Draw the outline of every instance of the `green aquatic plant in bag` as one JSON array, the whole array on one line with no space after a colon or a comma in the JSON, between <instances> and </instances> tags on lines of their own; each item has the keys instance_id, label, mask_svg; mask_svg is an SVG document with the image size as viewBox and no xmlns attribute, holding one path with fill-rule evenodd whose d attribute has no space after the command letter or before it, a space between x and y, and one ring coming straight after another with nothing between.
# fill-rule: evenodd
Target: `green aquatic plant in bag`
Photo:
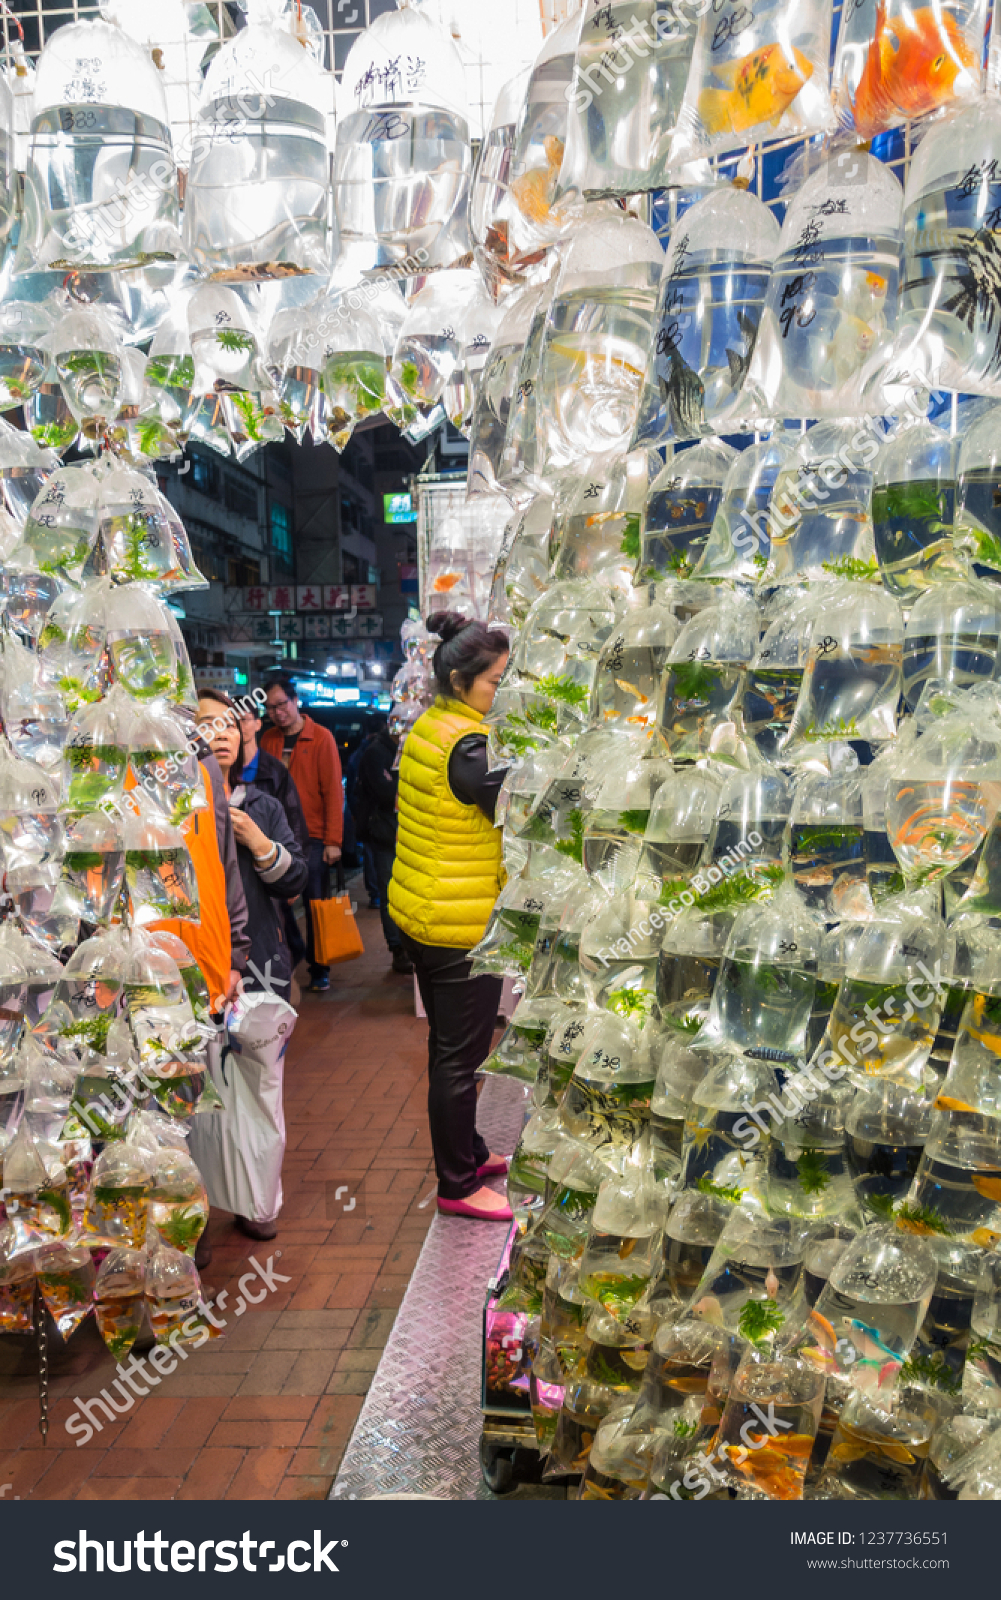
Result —
<instances>
[{"instance_id":1,"label":"green aquatic plant in bag","mask_svg":"<svg viewBox=\"0 0 1001 1600\"><path fill-rule=\"evenodd\" d=\"M191 857L181 833L144 795L126 813L123 827L125 846L125 871L134 920L139 924L168 919L200 920L198 889Z\"/></svg>"}]
</instances>

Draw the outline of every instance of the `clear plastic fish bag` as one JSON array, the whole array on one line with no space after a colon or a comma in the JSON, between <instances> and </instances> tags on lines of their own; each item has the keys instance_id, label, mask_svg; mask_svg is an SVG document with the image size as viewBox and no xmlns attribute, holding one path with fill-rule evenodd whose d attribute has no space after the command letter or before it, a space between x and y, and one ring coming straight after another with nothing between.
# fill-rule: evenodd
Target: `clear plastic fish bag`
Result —
<instances>
[{"instance_id":1,"label":"clear plastic fish bag","mask_svg":"<svg viewBox=\"0 0 1001 1600\"><path fill-rule=\"evenodd\" d=\"M511 297L495 334L479 383L469 442L468 497L500 493L498 475L515 397L521 357L546 285L525 288Z\"/></svg>"},{"instance_id":2,"label":"clear plastic fish bag","mask_svg":"<svg viewBox=\"0 0 1001 1600\"><path fill-rule=\"evenodd\" d=\"M802 685L783 755L791 761L803 761L819 744L858 739L880 741L894 737L902 676L903 622L898 601L875 584L837 580L814 590L812 597L812 625Z\"/></svg>"},{"instance_id":3,"label":"clear plastic fish bag","mask_svg":"<svg viewBox=\"0 0 1001 1600\"><path fill-rule=\"evenodd\" d=\"M175 166L163 88L150 55L123 31L100 19L72 23L52 36L39 58L32 104L31 143L25 179L25 204L17 257L18 272L52 268L68 272L104 267L126 268L145 265L150 258L172 261L181 255Z\"/></svg>"},{"instance_id":4,"label":"clear plastic fish bag","mask_svg":"<svg viewBox=\"0 0 1001 1600\"><path fill-rule=\"evenodd\" d=\"M965 577L967 560L955 549L953 530L958 441L924 418L906 420L883 445L874 463L872 511L876 557L884 587L902 601L912 601L930 586Z\"/></svg>"},{"instance_id":5,"label":"clear plastic fish bag","mask_svg":"<svg viewBox=\"0 0 1001 1600\"><path fill-rule=\"evenodd\" d=\"M653 1185L644 1169L630 1165L622 1177L606 1177L599 1190L587 1242L580 1261L579 1289L619 1323L634 1331L632 1320L637 1304L660 1272L662 1231L667 1213L667 1198Z\"/></svg>"},{"instance_id":6,"label":"clear plastic fish bag","mask_svg":"<svg viewBox=\"0 0 1001 1600\"><path fill-rule=\"evenodd\" d=\"M594 1016L587 1026L583 1047L561 1101L561 1122L564 1130L587 1147L611 1158L623 1158L643 1133L654 1085L655 1069L651 1056L650 1037L631 1021L607 1014Z\"/></svg>"},{"instance_id":7,"label":"clear plastic fish bag","mask_svg":"<svg viewBox=\"0 0 1001 1600\"><path fill-rule=\"evenodd\" d=\"M862 409L890 352L896 322L900 278L902 193L898 179L886 165L863 151L829 153L822 166L796 191L787 210L745 390L748 401L769 417L847 417Z\"/></svg>"},{"instance_id":8,"label":"clear plastic fish bag","mask_svg":"<svg viewBox=\"0 0 1001 1600\"><path fill-rule=\"evenodd\" d=\"M254 281L299 272L326 273L329 265L328 229L330 206L328 136L333 124L333 85L312 54L293 33L290 14L279 0L249 0L247 25L213 56L204 79L185 192L184 235L187 252L202 272Z\"/></svg>"},{"instance_id":9,"label":"clear plastic fish bag","mask_svg":"<svg viewBox=\"0 0 1001 1600\"><path fill-rule=\"evenodd\" d=\"M771 438L742 450L733 463L725 481L718 508L693 576L695 580L732 580L746 586L755 583L766 569L770 554L773 496L780 475L790 467L791 441L778 431Z\"/></svg>"},{"instance_id":10,"label":"clear plastic fish bag","mask_svg":"<svg viewBox=\"0 0 1001 1600\"><path fill-rule=\"evenodd\" d=\"M878 581L879 571L875 556L871 505L873 493L873 462L881 442L879 434L855 420L817 424L806 432L788 465L778 474L769 509L770 551L760 582L765 589L774 584L794 585L836 577Z\"/></svg>"},{"instance_id":11,"label":"clear plastic fish bag","mask_svg":"<svg viewBox=\"0 0 1001 1600\"><path fill-rule=\"evenodd\" d=\"M443 264L465 253L459 242L449 248L449 227L464 208L471 166L467 99L462 62L448 31L413 8L382 13L353 41L340 84L340 105L333 168L333 196L342 257L356 262L359 269L390 266L410 260Z\"/></svg>"},{"instance_id":12,"label":"clear plastic fish bag","mask_svg":"<svg viewBox=\"0 0 1001 1600\"><path fill-rule=\"evenodd\" d=\"M547 323L539 377L538 422L540 433L540 466L548 471L586 456L625 449L633 435L656 314L657 296L664 256L658 236L644 224L603 204L601 213L575 232L560 250L559 275Z\"/></svg>"},{"instance_id":13,"label":"clear plastic fish bag","mask_svg":"<svg viewBox=\"0 0 1001 1600\"><path fill-rule=\"evenodd\" d=\"M860 0L842 9L836 55L832 75L832 98L840 126L865 141L889 128L949 107L954 101L978 96L982 86L981 60L987 13L986 0L954 0L947 8L933 4L909 5L902 0Z\"/></svg>"},{"instance_id":14,"label":"clear plastic fish bag","mask_svg":"<svg viewBox=\"0 0 1001 1600\"><path fill-rule=\"evenodd\" d=\"M669 651L677 636L679 625L672 611L655 598L646 605L638 604L626 614L621 624L606 642L598 659L591 702L590 725L592 729L629 733L651 731L655 727L659 686ZM649 590L634 591L638 598L657 594L651 585Z\"/></svg>"},{"instance_id":15,"label":"clear plastic fish bag","mask_svg":"<svg viewBox=\"0 0 1001 1600\"><path fill-rule=\"evenodd\" d=\"M570 15L549 33L529 72L515 118L505 170L501 165L483 236L484 247L507 274L521 276L531 271L541 252L558 238L561 225L561 210L556 204L557 187L564 156L576 46L584 14L575 6ZM472 231L478 234L475 212Z\"/></svg>"},{"instance_id":16,"label":"clear plastic fish bag","mask_svg":"<svg viewBox=\"0 0 1001 1600\"><path fill-rule=\"evenodd\" d=\"M827 89L832 9L822 0L796 7L778 0L753 11L738 0L720 0L701 17L683 105L671 150L672 167L769 138L804 136L829 131L835 122Z\"/></svg>"},{"instance_id":17,"label":"clear plastic fish bag","mask_svg":"<svg viewBox=\"0 0 1001 1600\"><path fill-rule=\"evenodd\" d=\"M583 463L577 489L557 523L559 538L552 569L553 576L559 579L588 577L624 596L630 591L640 550L640 524L650 485L660 469L660 457L651 449L640 449L627 454L597 456Z\"/></svg>"},{"instance_id":18,"label":"clear plastic fish bag","mask_svg":"<svg viewBox=\"0 0 1001 1600\"><path fill-rule=\"evenodd\" d=\"M586 0L580 19L560 190L573 189L587 198L633 194L665 186L672 138L684 96L695 33L696 8L669 5L663 0Z\"/></svg>"},{"instance_id":19,"label":"clear plastic fish bag","mask_svg":"<svg viewBox=\"0 0 1001 1600\"><path fill-rule=\"evenodd\" d=\"M740 705L745 686L747 667L756 650L759 632L757 607L739 595L723 592L718 600L698 613L682 630L670 651L658 715L658 728L674 761L695 760L713 753L714 748L731 745L740 728Z\"/></svg>"},{"instance_id":20,"label":"clear plastic fish bag","mask_svg":"<svg viewBox=\"0 0 1001 1600\"><path fill-rule=\"evenodd\" d=\"M954 526L953 531L955 550L971 563L973 574L995 583L1001 578L1001 491L995 504L995 492L1001 490L1001 414L991 406L962 432L956 473Z\"/></svg>"},{"instance_id":21,"label":"clear plastic fish bag","mask_svg":"<svg viewBox=\"0 0 1001 1600\"><path fill-rule=\"evenodd\" d=\"M896 894L881 902L849 957L828 1027L826 1043L832 1048L819 1056L836 1070L847 1068L856 1079L886 1078L916 1093L925 1082L927 1065L945 1008L952 962L950 935L938 911L940 891L932 884L924 889Z\"/></svg>"},{"instance_id":22,"label":"clear plastic fish bag","mask_svg":"<svg viewBox=\"0 0 1001 1600\"><path fill-rule=\"evenodd\" d=\"M193 864L182 834L151 802L142 797L125 812L124 828L126 881L131 899L133 919L140 924L166 919L199 920L199 895Z\"/></svg>"},{"instance_id":23,"label":"clear plastic fish bag","mask_svg":"<svg viewBox=\"0 0 1001 1600\"><path fill-rule=\"evenodd\" d=\"M689 578L698 564L719 505L726 477L736 457L736 451L722 440L709 438L689 449L671 455L649 488L641 529L641 554L637 577L642 582L674 578Z\"/></svg>"},{"instance_id":24,"label":"clear plastic fish bag","mask_svg":"<svg viewBox=\"0 0 1001 1600\"><path fill-rule=\"evenodd\" d=\"M670 764L662 758L652 756L640 733L634 740L624 741L617 768L606 777L584 818L583 833L583 867L612 896L634 884L645 832L657 791L670 773Z\"/></svg>"},{"instance_id":25,"label":"clear plastic fish bag","mask_svg":"<svg viewBox=\"0 0 1001 1600\"><path fill-rule=\"evenodd\" d=\"M766 905L749 907L735 915L705 1025L694 1041L695 1046L748 1053L769 1061L789 1062L802 1054L814 998L823 926L793 886L786 884Z\"/></svg>"},{"instance_id":26,"label":"clear plastic fish bag","mask_svg":"<svg viewBox=\"0 0 1001 1600\"><path fill-rule=\"evenodd\" d=\"M480 1070L490 1074L513 1077L521 1083L534 1084L544 1060L543 1048L551 1022L560 1002L554 999L535 1000L526 997L521 1000L499 1041L482 1064Z\"/></svg>"},{"instance_id":27,"label":"clear plastic fish bag","mask_svg":"<svg viewBox=\"0 0 1001 1600\"><path fill-rule=\"evenodd\" d=\"M831 922L847 917L865 917L871 905L866 884L862 795L862 780L853 754L849 749L850 760L838 774L806 772L797 784L790 818L789 863L795 885L811 909Z\"/></svg>"},{"instance_id":28,"label":"clear plastic fish bag","mask_svg":"<svg viewBox=\"0 0 1001 1600\"><path fill-rule=\"evenodd\" d=\"M927 386L953 388L966 394L1001 395L1001 292L996 263L995 225L1001 200L998 160L1001 150L1001 107L990 97L949 115L929 131L913 156L904 195L904 288L901 295L900 337L894 359L911 379Z\"/></svg>"},{"instance_id":29,"label":"clear plastic fish bag","mask_svg":"<svg viewBox=\"0 0 1001 1600\"><path fill-rule=\"evenodd\" d=\"M741 415L744 383L758 334L771 267L779 246L779 228L771 210L745 188L736 185L715 190L687 210L672 230L659 289L657 329L648 362L635 438L637 443L696 438L723 431Z\"/></svg>"},{"instance_id":30,"label":"clear plastic fish bag","mask_svg":"<svg viewBox=\"0 0 1001 1600\"><path fill-rule=\"evenodd\" d=\"M769 1063L747 1056L702 1053L706 1063L706 1072L691 1092L683 1131L681 1184L683 1192L676 1208L687 1216L686 1207L699 1196L699 1205L713 1203L712 1219L732 1205L739 1205L745 1195L753 1195L760 1180L759 1159L768 1150L748 1118L748 1108L760 1112L761 1105L778 1096L779 1084L775 1070ZM692 1020L705 1019L708 1008L707 1002L699 1002ZM697 1280L709 1255L706 1251L693 1281ZM708 1242L714 1243L721 1221Z\"/></svg>"},{"instance_id":31,"label":"clear plastic fish bag","mask_svg":"<svg viewBox=\"0 0 1001 1600\"><path fill-rule=\"evenodd\" d=\"M909 888L939 881L960 866L981 844L1001 802L1001 727L988 718L961 711L945 716L900 752L884 801L887 833Z\"/></svg>"}]
</instances>

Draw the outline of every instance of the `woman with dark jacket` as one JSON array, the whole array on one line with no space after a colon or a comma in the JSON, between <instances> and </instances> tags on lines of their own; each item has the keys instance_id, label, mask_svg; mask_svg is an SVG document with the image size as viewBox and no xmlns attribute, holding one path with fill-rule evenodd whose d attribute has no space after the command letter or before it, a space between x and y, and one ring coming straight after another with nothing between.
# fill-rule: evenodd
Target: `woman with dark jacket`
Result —
<instances>
[{"instance_id":1,"label":"woman with dark jacket","mask_svg":"<svg viewBox=\"0 0 1001 1600\"><path fill-rule=\"evenodd\" d=\"M281 801L251 783L243 783L243 742L236 710L227 697L211 689L199 697L199 725L221 770L237 845L237 856L247 904L251 951L244 978L244 989L268 988L287 1000L293 968L281 912L281 904L295 898L304 888L308 872L300 843L295 837Z\"/></svg>"},{"instance_id":2,"label":"woman with dark jacket","mask_svg":"<svg viewBox=\"0 0 1001 1600\"><path fill-rule=\"evenodd\" d=\"M265 994L288 1003L291 985L292 967L280 906L300 892L307 881L307 865L280 801L242 780L242 739L236 710L228 699L213 690L199 697L199 730L210 745L221 772L237 847L237 857L247 904L251 949L243 979L243 990ZM202 1167L211 1203L235 1212L240 1199L230 1199L230 1175L252 1164L258 1169L254 1192L257 1208L266 1214L251 1217L235 1214L236 1227L255 1240L275 1238L281 1202L281 1165L286 1143L282 1100L284 1055L254 1080L255 1115L259 1131L254 1152L249 1152L228 1118L217 1136L218 1159ZM295 1013L284 1012L287 1039Z\"/></svg>"}]
</instances>

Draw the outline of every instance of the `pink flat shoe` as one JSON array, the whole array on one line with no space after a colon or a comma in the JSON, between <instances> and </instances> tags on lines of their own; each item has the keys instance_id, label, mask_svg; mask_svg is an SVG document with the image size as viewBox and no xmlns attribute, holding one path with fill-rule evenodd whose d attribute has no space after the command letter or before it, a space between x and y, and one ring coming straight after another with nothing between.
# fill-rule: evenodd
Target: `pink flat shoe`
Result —
<instances>
[{"instance_id":1,"label":"pink flat shoe","mask_svg":"<svg viewBox=\"0 0 1001 1600\"><path fill-rule=\"evenodd\" d=\"M443 1213L457 1215L479 1220L510 1222L513 1215L507 1204L500 1208L488 1209L477 1205L468 1200L452 1200L439 1197L437 1202L438 1210Z\"/></svg>"},{"instance_id":2,"label":"pink flat shoe","mask_svg":"<svg viewBox=\"0 0 1001 1600\"><path fill-rule=\"evenodd\" d=\"M507 1175L509 1168L508 1159L501 1157L496 1157L477 1168L477 1176L482 1177Z\"/></svg>"}]
</instances>

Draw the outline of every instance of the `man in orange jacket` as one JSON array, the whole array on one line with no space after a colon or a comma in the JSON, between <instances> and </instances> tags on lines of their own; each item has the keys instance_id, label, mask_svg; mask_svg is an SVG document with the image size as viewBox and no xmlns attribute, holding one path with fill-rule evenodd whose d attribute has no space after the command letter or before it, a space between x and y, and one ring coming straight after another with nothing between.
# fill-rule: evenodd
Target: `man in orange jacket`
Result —
<instances>
[{"instance_id":1,"label":"man in orange jacket","mask_svg":"<svg viewBox=\"0 0 1001 1600\"><path fill-rule=\"evenodd\" d=\"M329 880L329 867L340 859L343 828L343 794L341 768L337 745L331 733L300 712L297 693L290 677L280 673L265 682L266 706L273 724L260 738L260 749L284 762L296 784L309 834L308 879L303 898L306 912L307 952L311 973L310 991L323 992L329 989L329 967L316 962L312 921L312 900L325 898Z\"/></svg>"}]
</instances>

